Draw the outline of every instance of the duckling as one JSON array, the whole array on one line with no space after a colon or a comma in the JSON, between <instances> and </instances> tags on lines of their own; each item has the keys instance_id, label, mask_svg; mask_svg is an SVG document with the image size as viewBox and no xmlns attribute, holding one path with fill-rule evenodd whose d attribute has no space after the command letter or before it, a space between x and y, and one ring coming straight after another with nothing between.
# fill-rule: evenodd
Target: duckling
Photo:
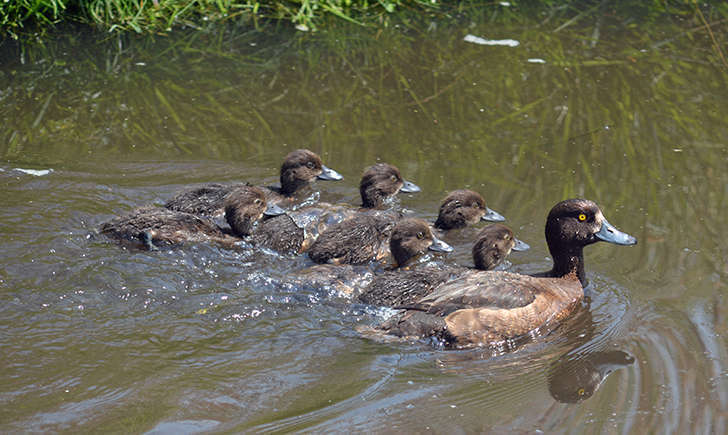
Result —
<instances>
[{"instance_id":1,"label":"duckling","mask_svg":"<svg viewBox=\"0 0 728 435\"><path fill-rule=\"evenodd\" d=\"M412 183L403 179L399 171L395 166L384 163L380 163L367 168L363 173L360 184L360 193L362 200L362 205L360 210L346 206L321 203L309 207L305 207L271 219L261 222L253 238L255 243L280 253L293 254L299 254L308 251L317 238L330 226L356 215L360 212L381 207L400 191L413 193L420 191L419 187ZM384 243L390 235L385 232L379 240ZM374 222L368 218L361 218L367 223Z\"/></svg>"},{"instance_id":2,"label":"duckling","mask_svg":"<svg viewBox=\"0 0 728 435\"><path fill-rule=\"evenodd\" d=\"M230 246L239 241L241 237L249 235L255 222L265 214L272 215L283 213L282 209L274 204L267 206L264 193L261 189L251 186L244 186L236 189L227 196L224 203L226 218L232 230L231 233L224 231L209 220L192 214L157 207L147 206L139 208L124 216L115 218L101 225L99 232L126 245L154 251L160 245L175 245L187 242L199 242L208 241Z\"/></svg>"},{"instance_id":3,"label":"duckling","mask_svg":"<svg viewBox=\"0 0 728 435\"><path fill-rule=\"evenodd\" d=\"M392 231L389 244L394 270L398 270L412 262L413 260L429 251L446 253L452 251L452 247L435 237L425 221L415 218L406 218L397 222ZM349 265L318 264L309 268L293 280L294 286L306 286L320 288L334 289L341 295L352 296L358 294L363 287L372 279L372 269ZM396 274L393 270L391 273Z\"/></svg>"},{"instance_id":4,"label":"duckling","mask_svg":"<svg viewBox=\"0 0 728 435\"><path fill-rule=\"evenodd\" d=\"M480 221L502 222L506 219L500 214L486 206L485 201L479 193L466 189L460 189L449 193L444 199L440 207L437 219L434 224L435 228L441 230L449 230L473 225Z\"/></svg>"},{"instance_id":5,"label":"duckling","mask_svg":"<svg viewBox=\"0 0 728 435\"><path fill-rule=\"evenodd\" d=\"M320 157L314 152L304 149L299 149L291 152L285 157L280 170L280 179L281 187L271 187L263 188L266 196L266 202L279 205L291 202L296 192L316 179L327 180L342 180L343 178L339 173L323 165ZM164 205L167 209L185 212L207 217L221 215L224 211L224 198L233 190L246 184L241 183L230 185L215 183L211 183L198 187L180 192Z\"/></svg>"},{"instance_id":6,"label":"duckling","mask_svg":"<svg viewBox=\"0 0 728 435\"><path fill-rule=\"evenodd\" d=\"M530 246L524 242L514 237L512 230L508 227L502 224L493 224L485 227L479 232L473 245L472 252L475 268L481 270L492 270L497 266L502 263L512 250L517 252L529 250Z\"/></svg>"},{"instance_id":7,"label":"duckling","mask_svg":"<svg viewBox=\"0 0 728 435\"><path fill-rule=\"evenodd\" d=\"M383 306L395 306L411 304L434 291L439 285L468 273L472 269L456 266L447 267L429 267L418 269L399 271L389 271L376 277L358 297L359 301L367 304ZM472 253L475 267L480 270L491 270L501 263L512 250L524 251L530 248L527 244L514 237L512 231L507 226L500 224L493 224L481 229L473 246Z\"/></svg>"},{"instance_id":8,"label":"duckling","mask_svg":"<svg viewBox=\"0 0 728 435\"><path fill-rule=\"evenodd\" d=\"M386 163L378 163L367 168L363 174L360 184L360 193L363 208L380 208L399 192L410 193L420 192L421 190L417 185L404 179L401 175L397 167Z\"/></svg>"},{"instance_id":9,"label":"duckling","mask_svg":"<svg viewBox=\"0 0 728 435\"><path fill-rule=\"evenodd\" d=\"M504 346L516 339L537 333L546 333L567 317L584 297L583 287L587 284L584 269L583 248L598 241L604 241L621 245L633 245L637 242L635 238L618 230L607 221L595 202L583 199L570 199L558 203L551 210L547 218L545 235L554 264L550 271L531 276L499 271L473 271L437 287L432 293L413 304L399 307L405 310L383 323L379 328L383 333L403 337L436 337L452 348L464 348L476 346Z\"/></svg>"}]
</instances>

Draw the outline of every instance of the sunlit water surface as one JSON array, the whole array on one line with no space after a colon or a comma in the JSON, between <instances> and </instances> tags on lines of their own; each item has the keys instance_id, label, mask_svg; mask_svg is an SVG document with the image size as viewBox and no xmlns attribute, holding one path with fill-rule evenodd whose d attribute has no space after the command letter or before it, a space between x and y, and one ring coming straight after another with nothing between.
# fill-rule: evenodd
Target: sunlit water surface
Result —
<instances>
[{"instance_id":1,"label":"sunlit water surface","mask_svg":"<svg viewBox=\"0 0 728 435\"><path fill-rule=\"evenodd\" d=\"M599 17L557 33L538 25L502 26L478 19L433 24L427 32L394 28L377 35L350 28L339 37L244 34L196 35L175 41L116 40L98 45L82 39L57 44L42 55L3 50L0 93L0 237L0 431L108 431L168 433L207 431L291 431L459 432L504 431L723 433L728 415L726 260L728 177L728 80L704 32L681 34L682 26L644 31ZM378 322L387 314L327 290L284 285L310 262L242 247L236 250L201 244L154 252L129 251L93 234L102 222L144 204L162 204L184 186L209 181L275 184L282 155L298 147L309 147L346 178L341 182L316 182L322 200L358 204L358 179L364 167L380 160L397 165L423 192L400 196L400 208L432 222L442 197L450 190L467 187L483 193L489 206L505 215L517 236L531 244L531 251L510 255L511 269L534 272L550 267L542 230L549 208L563 198L578 196L598 201L610 223L640 239L637 246L594 245L586 249L590 297L562 327L511 352L439 350L427 342L382 343L360 336L358 328ZM469 266L470 233L448 235L456 249L445 261ZM483 46L462 40L466 34L519 41L519 47Z\"/></svg>"}]
</instances>

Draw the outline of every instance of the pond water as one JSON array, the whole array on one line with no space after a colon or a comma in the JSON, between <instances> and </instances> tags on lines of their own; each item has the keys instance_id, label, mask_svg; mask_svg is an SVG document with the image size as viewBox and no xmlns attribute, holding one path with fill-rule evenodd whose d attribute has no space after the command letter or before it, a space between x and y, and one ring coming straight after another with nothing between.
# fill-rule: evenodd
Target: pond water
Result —
<instances>
[{"instance_id":1,"label":"pond water","mask_svg":"<svg viewBox=\"0 0 728 435\"><path fill-rule=\"evenodd\" d=\"M647 29L597 14L558 31L540 22L504 25L474 14L455 20L374 32L346 27L325 35L268 34L242 31L198 32L153 40L125 37L99 42L96 34L67 37L37 51L2 47L0 69L0 230L3 248L0 252L0 431L99 431L173 433L206 431L463 432L503 431L724 433L728 428L728 245L728 75L703 28L694 24L653 24ZM542 271L551 265L542 231L550 206L567 197L586 197L599 203L611 224L639 238L637 247L596 244L585 249L590 300L559 329L512 352L444 351L425 343L382 343L360 336L357 326L374 324L387 314L325 290L280 285L310 264L306 258L200 244L152 253L129 250L90 235L101 223L143 204L162 204L183 187L208 181L274 184L281 159L291 149L306 147L316 152L346 179L314 184L322 200L358 204L358 180L364 167L380 160L394 164L423 191L400 196L400 207L432 222L440 201L451 189L477 189L532 249L509 257L515 270ZM447 262L469 265L470 240L456 236ZM467 34L485 38L517 40L518 46L488 46L464 41Z\"/></svg>"}]
</instances>

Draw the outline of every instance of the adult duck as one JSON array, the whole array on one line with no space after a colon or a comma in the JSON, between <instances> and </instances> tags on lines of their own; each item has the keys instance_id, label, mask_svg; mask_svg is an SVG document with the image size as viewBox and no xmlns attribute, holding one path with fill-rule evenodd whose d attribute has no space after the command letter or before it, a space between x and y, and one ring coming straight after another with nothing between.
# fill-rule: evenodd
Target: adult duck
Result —
<instances>
[{"instance_id":1,"label":"adult duck","mask_svg":"<svg viewBox=\"0 0 728 435\"><path fill-rule=\"evenodd\" d=\"M379 328L383 333L403 337L437 337L448 347L461 348L480 346L502 346L513 340L532 334L548 332L571 313L584 296L583 288L587 283L584 266L583 248L598 241L604 241L621 245L633 245L637 242L635 238L618 230L607 221L599 207L592 201L581 199L570 199L558 203L551 210L547 218L545 233L548 246L554 262L552 270L532 276L496 271L476 271L438 286L432 293L413 304L399 307L405 310L383 323Z\"/></svg>"}]
</instances>

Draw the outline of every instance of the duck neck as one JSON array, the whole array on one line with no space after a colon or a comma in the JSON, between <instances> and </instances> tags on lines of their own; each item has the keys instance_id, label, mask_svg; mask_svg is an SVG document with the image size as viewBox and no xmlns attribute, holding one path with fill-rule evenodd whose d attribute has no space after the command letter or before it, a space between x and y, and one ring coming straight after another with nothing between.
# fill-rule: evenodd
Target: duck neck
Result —
<instances>
[{"instance_id":1,"label":"duck neck","mask_svg":"<svg viewBox=\"0 0 728 435\"><path fill-rule=\"evenodd\" d=\"M298 190L304 186L308 184L308 182L303 180L298 179L294 177L287 177L283 173L280 178L281 187L280 189L280 193L285 196L291 196Z\"/></svg>"},{"instance_id":2,"label":"duck neck","mask_svg":"<svg viewBox=\"0 0 728 435\"><path fill-rule=\"evenodd\" d=\"M581 246L568 248L564 247L557 249L550 249L554 264L549 276L561 278L571 274L575 275L581 283L582 287L586 287L587 283L585 272L583 254L583 248Z\"/></svg>"},{"instance_id":3,"label":"duck neck","mask_svg":"<svg viewBox=\"0 0 728 435\"><path fill-rule=\"evenodd\" d=\"M244 237L250 235L252 231L255 221L245 216L226 215L226 219L231 228L236 236L240 237Z\"/></svg>"},{"instance_id":4,"label":"duck neck","mask_svg":"<svg viewBox=\"0 0 728 435\"><path fill-rule=\"evenodd\" d=\"M378 192L369 192L361 195L362 199L362 208L373 209L382 207L385 197L381 196Z\"/></svg>"}]
</instances>

